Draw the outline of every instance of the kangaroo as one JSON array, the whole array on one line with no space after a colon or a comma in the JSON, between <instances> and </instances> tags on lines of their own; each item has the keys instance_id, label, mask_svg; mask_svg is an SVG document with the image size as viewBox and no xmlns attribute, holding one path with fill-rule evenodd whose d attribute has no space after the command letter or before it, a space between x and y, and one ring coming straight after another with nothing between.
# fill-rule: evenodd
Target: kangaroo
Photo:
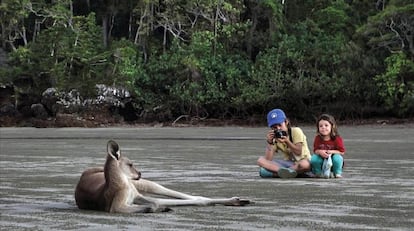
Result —
<instances>
[{"instance_id":1,"label":"kangaroo","mask_svg":"<svg viewBox=\"0 0 414 231\"><path fill-rule=\"evenodd\" d=\"M107 142L107 157L103 168L97 167L88 169L83 172L77 185L75 191L75 197L76 203L79 209L95 210L104 211L112 213L137 213L160 212L170 211L170 206L184 206L188 205L203 206L219 204L230 206L242 206L250 203L250 200L242 199L236 197L219 199L215 199L199 196L194 196L169 189L157 183L147 180L141 178L141 173L137 170L129 159L121 155L119 146L115 141L111 140ZM148 193L173 198L171 199L145 196L141 193Z\"/></svg>"}]
</instances>

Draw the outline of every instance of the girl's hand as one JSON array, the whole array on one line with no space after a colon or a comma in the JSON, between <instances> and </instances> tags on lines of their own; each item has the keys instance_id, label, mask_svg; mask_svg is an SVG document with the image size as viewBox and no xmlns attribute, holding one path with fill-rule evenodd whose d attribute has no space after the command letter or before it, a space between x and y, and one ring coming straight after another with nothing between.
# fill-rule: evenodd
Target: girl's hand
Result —
<instances>
[{"instance_id":1,"label":"girl's hand","mask_svg":"<svg viewBox=\"0 0 414 231\"><path fill-rule=\"evenodd\" d=\"M330 150L319 150L318 154L323 158L327 158L331 155L329 151Z\"/></svg>"}]
</instances>

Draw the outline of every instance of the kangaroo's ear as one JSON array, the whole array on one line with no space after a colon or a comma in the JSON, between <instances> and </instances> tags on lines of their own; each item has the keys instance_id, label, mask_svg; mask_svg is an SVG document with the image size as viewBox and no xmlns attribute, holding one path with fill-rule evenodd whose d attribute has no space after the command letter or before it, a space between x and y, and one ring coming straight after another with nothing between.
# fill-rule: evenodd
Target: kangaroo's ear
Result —
<instances>
[{"instance_id":1,"label":"kangaroo's ear","mask_svg":"<svg viewBox=\"0 0 414 231\"><path fill-rule=\"evenodd\" d=\"M107 144L107 153L113 158L117 160L121 157L121 155L120 151L119 146L115 141L111 140L109 140Z\"/></svg>"}]
</instances>

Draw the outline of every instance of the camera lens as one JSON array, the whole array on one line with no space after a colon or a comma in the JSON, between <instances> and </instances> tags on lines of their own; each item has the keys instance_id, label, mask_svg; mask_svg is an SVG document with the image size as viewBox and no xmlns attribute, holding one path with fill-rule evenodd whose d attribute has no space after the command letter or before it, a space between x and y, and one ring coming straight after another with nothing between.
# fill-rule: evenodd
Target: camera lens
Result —
<instances>
[{"instance_id":1,"label":"camera lens","mask_svg":"<svg viewBox=\"0 0 414 231\"><path fill-rule=\"evenodd\" d=\"M287 133L285 131L281 130L275 130L274 133L276 138L282 138L283 136L287 136Z\"/></svg>"}]
</instances>

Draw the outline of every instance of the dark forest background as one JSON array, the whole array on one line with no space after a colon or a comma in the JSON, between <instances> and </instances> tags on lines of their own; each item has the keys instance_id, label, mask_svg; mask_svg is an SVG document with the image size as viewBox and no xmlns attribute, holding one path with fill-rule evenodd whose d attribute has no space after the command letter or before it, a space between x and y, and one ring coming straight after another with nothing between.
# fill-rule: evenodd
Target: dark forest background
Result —
<instances>
[{"instance_id":1,"label":"dark forest background","mask_svg":"<svg viewBox=\"0 0 414 231\"><path fill-rule=\"evenodd\" d=\"M75 88L83 99L96 97L96 84L125 88L132 94L128 109L134 116L125 117L128 121L162 122L175 120L179 118L198 118L226 120L264 121L268 110L278 107L283 108L289 116L299 121L312 121L321 113L327 112L342 120L366 119L383 117L410 118L414 116L414 0L261 0L87 0L2 0L0 4L1 38L1 48L7 60L1 62L0 83L3 89L11 86L14 106L18 108L22 95L30 93L32 99L40 99L46 89L51 88L67 93ZM22 79L30 82L30 88L18 87Z\"/></svg>"}]
</instances>

